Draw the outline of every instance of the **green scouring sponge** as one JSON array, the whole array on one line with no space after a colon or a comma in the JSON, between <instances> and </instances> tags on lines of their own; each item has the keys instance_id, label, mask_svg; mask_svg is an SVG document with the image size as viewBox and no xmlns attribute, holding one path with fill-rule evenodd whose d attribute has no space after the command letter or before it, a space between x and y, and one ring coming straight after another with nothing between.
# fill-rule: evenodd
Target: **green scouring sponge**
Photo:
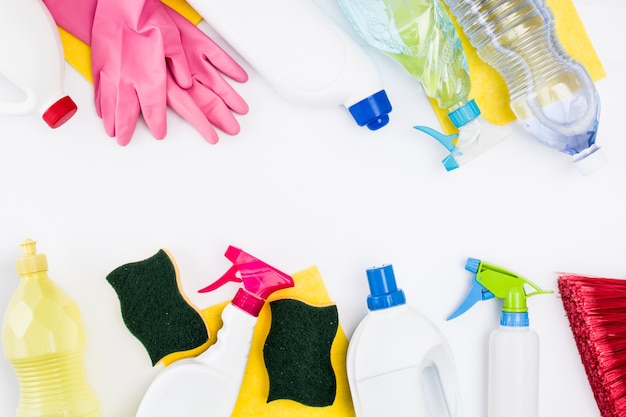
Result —
<instances>
[{"instance_id":1,"label":"green scouring sponge","mask_svg":"<svg viewBox=\"0 0 626 417\"><path fill-rule=\"evenodd\" d=\"M175 262L169 253L162 249L153 256L142 261L122 265L107 275L106 279L116 292L119 299L122 317L127 328L145 347L154 366L162 360L166 365L176 360L176 356L190 356L207 347L209 335L207 327L199 311L190 304L179 287L179 275Z\"/></svg>"},{"instance_id":2,"label":"green scouring sponge","mask_svg":"<svg viewBox=\"0 0 626 417\"><path fill-rule=\"evenodd\" d=\"M336 306L315 307L295 299L280 299L270 302L271 316L271 325L263 350L264 359L269 378L269 386L268 402L279 399L289 399L311 407L323 407L332 405L335 399L337 383L331 360L331 347L337 333L338 325L338 314Z\"/></svg>"}]
</instances>

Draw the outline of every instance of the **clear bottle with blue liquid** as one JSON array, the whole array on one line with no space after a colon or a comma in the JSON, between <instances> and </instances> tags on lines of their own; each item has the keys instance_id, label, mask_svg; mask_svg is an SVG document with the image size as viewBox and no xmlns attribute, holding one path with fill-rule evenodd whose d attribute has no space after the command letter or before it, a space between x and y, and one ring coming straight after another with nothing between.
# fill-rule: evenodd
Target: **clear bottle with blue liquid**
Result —
<instances>
[{"instance_id":1,"label":"clear bottle with blue liquid","mask_svg":"<svg viewBox=\"0 0 626 417\"><path fill-rule=\"evenodd\" d=\"M542 144L571 156L578 169L585 174L593 171L600 166L604 159L596 142L600 111L600 102L594 83L585 67L570 56L561 46L554 27L554 16L544 0L446 0L447 4L481 59L497 70L503 77L509 89L511 109L527 131Z\"/></svg>"}]
</instances>

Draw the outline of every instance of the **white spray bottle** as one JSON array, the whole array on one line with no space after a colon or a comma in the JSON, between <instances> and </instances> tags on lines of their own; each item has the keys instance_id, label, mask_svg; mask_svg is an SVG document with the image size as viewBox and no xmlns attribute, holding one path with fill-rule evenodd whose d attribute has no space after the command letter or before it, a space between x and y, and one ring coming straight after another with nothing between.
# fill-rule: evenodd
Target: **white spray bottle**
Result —
<instances>
[{"instance_id":1,"label":"white spray bottle","mask_svg":"<svg viewBox=\"0 0 626 417\"><path fill-rule=\"evenodd\" d=\"M196 417L231 417L240 389L248 359L251 344L258 315L266 300L273 292L294 286L294 281L290 276L237 248L230 246L224 254L234 265L218 280L199 292L210 292L229 282L241 282L243 286L222 312L223 327L218 331L216 344L195 358L182 359L173 363L159 373L146 392L135 417L171 417L175 416Z\"/></svg>"},{"instance_id":2,"label":"white spray bottle","mask_svg":"<svg viewBox=\"0 0 626 417\"><path fill-rule=\"evenodd\" d=\"M383 88L381 75L375 63L359 45L337 25L327 13L313 0L189 0L190 5L250 64L258 71L279 94L291 101L307 105L326 106L346 106L359 126L365 125L371 130L379 129L388 123L391 105Z\"/></svg>"},{"instance_id":3,"label":"white spray bottle","mask_svg":"<svg viewBox=\"0 0 626 417\"><path fill-rule=\"evenodd\" d=\"M465 269L475 274L470 292L459 307L448 319L452 319L462 314L479 301L495 298L504 298L500 326L491 333L489 341L488 402L488 417L538 417L539 372L539 339L537 333L529 328L528 311L526 299L533 295L553 293L542 289L531 282L503 268L485 263L477 259L468 258ZM535 291L526 294L525 285L531 286Z\"/></svg>"},{"instance_id":4,"label":"white spray bottle","mask_svg":"<svg viewBox=\"0 0 626 417\"><path fill-rule=\"evenodd\" d=\"M436 326L424 316L406 304L404 292L397 288L392 266L386 265L381 267L368 269L367 276L371 293L367 300L369 312L358 326L350 340L347 355L347 375L357 417L459 417L463 415L460 392L453 357L446 340Z\"/></svg>"},{"instance_id":5,"label":"white spray bottle","mask_svg":"<svg viewBox=\"0 0 626 417\"><path fill-rule=\"evenodd\" d=\"M0 74L26 94L22 101L8 101L0 98L0 113L12 115L22 115L38 112L47 124L52 128L57 128L71 118L77 110L76 104L63 91L65 63L59 32L49 11L41 0L0 0Z\"/></svg>"}]
</instances>

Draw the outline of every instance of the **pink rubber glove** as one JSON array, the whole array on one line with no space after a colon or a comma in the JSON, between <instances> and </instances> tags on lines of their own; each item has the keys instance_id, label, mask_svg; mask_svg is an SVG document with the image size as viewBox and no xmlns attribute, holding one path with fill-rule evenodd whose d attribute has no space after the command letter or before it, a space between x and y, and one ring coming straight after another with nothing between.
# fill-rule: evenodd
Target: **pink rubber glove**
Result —
<instances>
[{"instance_id":1,"label":"pink rubber glove","mask_svg":"<svg viewBox=\"0 0 626 417\"><path fill-rule=\"evenodd\" d=\"M193 82L191 86L187 91L202 110L204 114L212 124L228 134L234 135L239 132L240 126L231 111L240 114L246 114L249 106L221 75L222 73L239 82L247 82L248 76L244 69L240 66L214 42L188 20L171 8L165 6L180 32L182 42L186 51Z\"/></svg>"},{"instance_id":2,"label":"pink rubber glove","mask_svg":"<svg viewBox=\"0 0 626 417\"><path fill-rule=\"evenodd\" d=\"M44 0L57 24L88 44L98 44L101 62L105 78L94 72L96 95L96 107L103 120L108 134L117 137L118 143L125 145L130 141L140 110L153 134L157 139L165 136L166 127L165 102L175 111L196 128L209 143L217 143L218 137L213 125L229 134L238 134L239 126L232 112L245 114L249 107L224 78L222 73L239 82L247 81L247 74L232 58L201 31L178 13L157 0L147 0L142 8L133 4L124 7L131 10L120 19L123 23L107 21L104 16L122 3L118 0L100 0L107 5L97 6L97 0ZM155 44L146 44L146 36L156 41L156 45L161 52L160 57L154 52ZM119 42L123 40L125 48L110 48L113 44L108 36ZM99 33L91 29L97 22L104 31ZM137 49L137 55L125 53ZM119 63L119 67L112 66L111 62ZM98 19L94 18L98 6ZM133 3L142 3L135 0L127 0ZM131 24L135 21L142 25ZM155 67L160 70L155 74Z\"/></svg>"}]
</instances>

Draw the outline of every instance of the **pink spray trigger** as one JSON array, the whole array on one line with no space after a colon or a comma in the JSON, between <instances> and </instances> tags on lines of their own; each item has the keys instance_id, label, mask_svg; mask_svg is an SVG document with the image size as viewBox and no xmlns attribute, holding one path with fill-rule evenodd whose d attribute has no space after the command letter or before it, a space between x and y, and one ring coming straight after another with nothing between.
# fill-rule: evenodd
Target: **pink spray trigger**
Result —
<instances>
[{"instance_id":1,"label":"pink spray trigger","mask_svg":"<svg viewBox=\"0 0 626 417\"><path fill-rule=\"evenodd\" d=\"M294 286L294 282L291 276L273 267L238 248L229 246L225 253L225 257L230 260L233 264L224 275L221 276L218 280L206 287L198 291L202 293L212 291L229 282L242 282L244 288L240 288L233 300L232 303L252 315L257 316L264 304L264 300L276 291Z\"/></svg>"}]
</instances>

